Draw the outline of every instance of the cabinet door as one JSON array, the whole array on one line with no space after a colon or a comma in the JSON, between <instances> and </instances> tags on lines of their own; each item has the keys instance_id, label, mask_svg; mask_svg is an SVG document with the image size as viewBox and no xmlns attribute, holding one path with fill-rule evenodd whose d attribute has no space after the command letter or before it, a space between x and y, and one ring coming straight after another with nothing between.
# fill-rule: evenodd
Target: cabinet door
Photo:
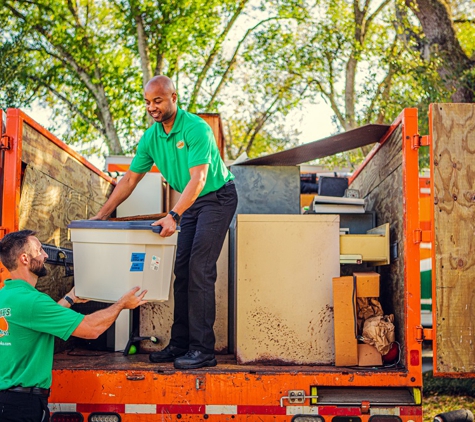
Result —
<instances>
[{"instance_id":1,"label":"cabinet door","mask_svg":"<svg viewBox=\"0 0 475 422\"><path fill-rule=\"evenodd\" d=\"M237 276L236 307L237 316L236 339L236 355L238 363L305 364L331 364L334 360L332 277L340 276L339 251L339 215L248 215L240 214L237 218Z\"/></svg>"}]
</instances>

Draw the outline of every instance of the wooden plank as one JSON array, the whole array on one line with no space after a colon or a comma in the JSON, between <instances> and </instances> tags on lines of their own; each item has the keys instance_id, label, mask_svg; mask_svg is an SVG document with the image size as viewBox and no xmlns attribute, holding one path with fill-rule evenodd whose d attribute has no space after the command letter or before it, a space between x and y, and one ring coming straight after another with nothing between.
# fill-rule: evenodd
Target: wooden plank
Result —
<instances>
[{"instance_id":1,"label":"wooden plank","mask_svg":"<svg viewBox=\"0 0 475 422\"><path fill-rule=\"evenodd\" d=\"M53 179L84 195L99 200L107 198L112 189L112 185L100 176L92 171L36 130L24 122L23 127L23 138L22 161L30 166L38 169L49 176Z\"/></svg>"},{"instance_id":2,"label":"wooden plank","mask_svg":"<svg viewBox=\"0 0 475 422\"><path fill-rule=\"evenodd\" d=\"M349 187L359 189L366 202L366 210L376 212L376 226L386 223L390 223L390 244L397 244L399 259L391 261L391 264L377 267L381 275L381 293L380 300L385 314L395 314L396 339L404 348L405 339L406 315L405 317L404 272L403 206L402 188L403 184L402 167L402 127L399 126ZM352 266L355 271L365 271L356 267ZM403 350L402 357L407 356Z\"/></svg>"},{"instance_id":3,"label":"wooden plank","mask_svg":"<svg viewBox=\"0 0 475 422\"><path fill-rule=\"evenodd\" d=\"M225 148L225 141L221 118L219 114L215 113L199 113L198 115L206 121L212 129L214 134L215 140L216 140L221 157L224 159L226 153Z\"/></svg>"},{"instance_id":4,"label":"wooden plank","mask_svg":"<svg viewBox=\"0 0 475 422\"><path fill-rule=\"evenodd\" d=\"M67 226L73 220L89 218L102 205L50 177L34 167L28 165L25 169L21 191L19 225L20 229L26 228L38 231L38 237L41 242L71 249Z\"/></svg>"},{"instance_id":5,"label":"wooden plank","mask_svg":"<svg viewBox=\"0 0 475 422\"><path fill-rule=\"evenodd\" d=\"M433 106L432 137L434 158L435 252L436 291L435 304L437 317L436 334L437 349L436 362L437 371L445 373L453 372L464 373L475 372L475 282L475 236L475 104L437 104Z\"/></svg>"}]
</instances>

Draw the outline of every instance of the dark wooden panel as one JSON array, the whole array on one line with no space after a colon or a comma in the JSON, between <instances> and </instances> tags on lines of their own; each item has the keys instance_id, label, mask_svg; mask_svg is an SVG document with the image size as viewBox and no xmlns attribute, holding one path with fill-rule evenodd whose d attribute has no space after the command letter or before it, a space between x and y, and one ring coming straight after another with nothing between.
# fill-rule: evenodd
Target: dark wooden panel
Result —
<instances>
[{"instance_id":1,"label":"dark wooden panel","mask_svg":"<svg viewBox=\"0 0 475 422\"><path fill-rule=\"evenodd\" d=\"M381 302L385 314L395 314L396 340L403 346L405 342L405 332L406 320L404 310L404 287L405 283L404 276L404 243L403 234L402 153L402 129L400 125L383 145L373 158L353 182L350 187L360 190L366 201L366 210L376 212L376 225L390 223L390 242L397 245L399 258L392 261L390 265L378 266L377 270L381 275ZM404 361L405 352L403 350L402 355Z\"/></svg>"},{"instance_id":2,"label":"dark wooden panel","mask_svg":"<svg viewBox=\"0 0 475 422\"><path fill-rule=\"evenodd\" d=\"M435 304L437 316L436 335L437 347L436 366L438 372L475 373L475 253L475 104L438 104L433 106L432 136L434 155L435 248L436 258L436 293Z\"/></svg>"}]
</instances>

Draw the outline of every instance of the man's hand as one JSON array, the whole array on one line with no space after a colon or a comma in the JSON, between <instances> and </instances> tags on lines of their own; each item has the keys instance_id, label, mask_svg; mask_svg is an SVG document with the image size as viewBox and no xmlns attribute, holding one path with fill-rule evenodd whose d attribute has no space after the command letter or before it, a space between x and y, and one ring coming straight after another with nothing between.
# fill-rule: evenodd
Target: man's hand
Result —
<instances>
[{"instance_id":1,"label":"man's hand","mask_svg":"<svg viewBox=\"0 0 475 422\"><path fill-rule=\"evenodd\" d=\"M172 216L168 213L165 217L152 223L152 226L161 226L162 228L161 233L160 231L160 236L164 237L168 237L174 234L176 230L176 223Z\"/></svg>"},{"instance_id":2,"label":"man's hand","mask_svg":"<svg viewBox=\"0 0 475 422\"><path fill-rule=\"evenodd\" d=\"M140 287L134 287L120 298L117 303L124 309L133 309L148 302L143 299L148 290L143 290L137 297L136 294L140 289Z\"/></svg>"},{"instance_id":3,"label":"man's hand","mask_svg":"<svg viewBox=\"0 0 475 422\"><path fill-rule=\"evenodd\" d=\"M101 217L98 215L96 215L88 219L91 220L107 220L107 217Z\"/></svg>"},{"instance_id":4,"label":"man's hand","mask_svg":"<svg viewBox=\"0 0 475 422\"><path fill-rule=\"evenodd\" d=\"M74 302L75 303L85 303L89 301L89 299L83 299L76 296L75 292L75 288L74 286L68 294L67 292L67 296L69 296Z\"/></svg>"}]
</instances>

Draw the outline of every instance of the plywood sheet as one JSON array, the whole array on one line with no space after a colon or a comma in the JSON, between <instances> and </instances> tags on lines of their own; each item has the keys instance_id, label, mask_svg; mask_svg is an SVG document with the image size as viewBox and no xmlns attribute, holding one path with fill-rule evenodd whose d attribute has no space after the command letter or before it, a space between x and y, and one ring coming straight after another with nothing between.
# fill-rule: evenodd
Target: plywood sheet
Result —
<instances>
[{"instance_id":1,"label":"plywood sheet","mask_svg":"<svg viewBox=\"0 0 475 422\"><path fill-rule=\"evenodd\" d=\"M28 165L37 169L46 174L51 178L88 197L95 198L100 203L102 198L107 198L112 189L112 185L98 174L94 172L64 150L27 124L23 123L22 161Z\"/></svg>"},{"instance_id":2,"label":"plywood sheet","mask_svg":"<svg viewBox=\"0 0 475 422\"><path fill-rule=\"evenodd\" d=\"M432 135L434 158L433 164L435 216L435 254L436 290L435 305L437 318L436 333L437 350L436 361L437 372L474 373L475 369L475 212L475 104L434 104L433 108Z\"/></svg>"},{"instance_id":3,"label":"plywood sheet","mask_svg":"<svg viewBox=\"0 0 475 422\"><path fill-rule=\"evenodd\" d=\"M314 364L328 364L334 362L334 344L332 278L340 276L339 253L339 215L238 215L237 226L237 282L236 307L237 315L236 338L236 357L239 364L251 364L255 363L285 365Z\"/></svg>"}]
</instances>

